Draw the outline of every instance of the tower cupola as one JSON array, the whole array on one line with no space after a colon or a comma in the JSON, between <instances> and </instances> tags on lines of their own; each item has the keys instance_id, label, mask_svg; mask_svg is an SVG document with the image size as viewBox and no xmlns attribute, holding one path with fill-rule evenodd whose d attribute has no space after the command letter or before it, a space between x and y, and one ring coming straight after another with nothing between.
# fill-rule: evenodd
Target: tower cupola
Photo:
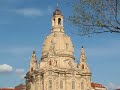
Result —
<instances>
[{"instance_id":1,"label":"tower cupola","mask_svg":"<svg viewBox=\"0 0 120 90\"><path fill-rule=\"evenodd\" d=\"M57 5L57 7L53 14L52 19L52 31L50 32L64 32L63 20L63 16L62 13L58 7Z\"/></svg>"}]
</instances>

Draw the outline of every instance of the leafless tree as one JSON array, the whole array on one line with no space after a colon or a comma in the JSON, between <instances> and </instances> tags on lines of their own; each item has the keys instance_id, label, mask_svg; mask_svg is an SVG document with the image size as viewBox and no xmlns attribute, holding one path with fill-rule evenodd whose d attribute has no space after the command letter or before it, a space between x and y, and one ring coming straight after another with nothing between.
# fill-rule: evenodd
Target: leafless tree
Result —
<instances>
[{"instance_id":1,"label":"leafless tree","mask_svg":"<svg viewBox=\"0 0 120 90\"><path fill-rule=\"evenodd\" d=\"M69 2L71 3L73 12L71 16L69 16L69 19L70 23L71 23L79 28L78 33L78 34L83 35L88 35L98 33L109 33L107 32L114 33L120 33L120 0L70 0Z\"/></svg>"}]
</instances>

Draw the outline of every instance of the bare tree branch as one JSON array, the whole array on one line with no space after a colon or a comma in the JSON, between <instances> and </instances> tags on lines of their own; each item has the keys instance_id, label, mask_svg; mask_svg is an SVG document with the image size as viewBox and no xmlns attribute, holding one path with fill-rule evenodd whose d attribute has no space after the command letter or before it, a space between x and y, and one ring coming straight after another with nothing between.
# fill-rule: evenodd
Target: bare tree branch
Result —
<instances>
[{"instance_id":1,"label":"bare tree branch","mask_svg":"<svg viewBox=\"0 0 120 90\"><path fill-rule=\"evenodd\" d=\"M74 25L78 27L79 27L80 34L81 32L83 36L84 35L87 35L97 33L105 33L107 32L120 33L120 14L119 16L120 10L118 6L120 5L120 1L119 3L118 0L75 0L74 3L72 2L73 15L69 17L69 21Z\"/></svg>"}]
</instances>

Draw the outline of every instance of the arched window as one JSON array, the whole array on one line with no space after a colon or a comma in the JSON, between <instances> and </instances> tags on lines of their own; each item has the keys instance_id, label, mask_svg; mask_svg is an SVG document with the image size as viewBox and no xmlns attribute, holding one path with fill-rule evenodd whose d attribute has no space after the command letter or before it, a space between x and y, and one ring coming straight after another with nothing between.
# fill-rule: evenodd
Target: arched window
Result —
<instances>
[{"instance_id":1,"label":"arched window","mask_svg":"<svg viewBox=\"0 0 120 90\"><path fill-rule=\"evenodd\" d=\"M52 19L52 26L55 26L55 19L56 18Z\"/></svg>"},{"instance_id":2,"label":"arched window","mask_svg":"<svg viewBox=\"0 0 120 90\"><path fill-rule=\"evenodd\" d=\"M63 81L61 79L60 84L60 89L63 89Z\"/></svg>"},{"instance_id":3,"label":"arched window","mask_svg":"<svg viewBox=\"0 0 120 90\"><path fill-rule=\"evenodd\" d=\"M58 25L61 25L61 18L58 18Z\"/></svg>"},{"instance_id":4,"label":"arched window","mask_svg":"<svg viewBox=\"0 0 120 90\"><path fill-rule=\"evenodd\" d=\"M81 90L84 90L84 84L85 83L81 82Z\"/></svg>"},{"instance_id":5,"label":"arched window","mask_svg":"<svg viewBox=\"0 0 120 90\"><path fill-rule=\"evenodd\" d=\"M75 89L75 81L72 81L72 89Z\"/></svg>"},{"instance_id":6,"label":"arched window","mask_svg":"<svg viewBox=\"0 0 120 90\"><path fill-rule=\"evenodd\" d=\"M49 62L49 65L52 65L51 59Z\"/></svg>"},{"instance_id":7,"label":"arched window","mask_svg":"<svg viewBox=\"0 0 120 90\"><path fill-rule=\"evenodd\" d=\"M33 70L33 68L31 68L31 73Z\"/></svg>"},{"instance_id":8,"label":"arched window","mask_svg":"<svg viewBox=\"0 0 120 90\"><path fill-rule=\"evenodd\" d=\"M49 90L52 90L52 80L49 80Z\"/></svg>"},{"instance_id":9,"label":"arched window","mask_svg":"<svg viewBox=\"0 0 120 90\"><path fill-rule=\"evenodd\" d=\"M53 22L54 22L54 26L55 24L55 18Z\"/></svg>"},{"instance_id":10,"label":"arched window","mask_svg":"<svg viewBox=\"0 0 120 90\"><path fill-rule=\"evenodd\" d=\"M82 64L82 69L84 69L84 64Z\"/></svg>"},{"instance_id":11,"label":"arched window","mask_svg":"<svg viewBox=\"0 0 120 90\"><path fill-rule=\"evenodd\" d=\"M66 43L66 49L68 49L68 45L70 44Z\"/></svg>"}]
</instances>

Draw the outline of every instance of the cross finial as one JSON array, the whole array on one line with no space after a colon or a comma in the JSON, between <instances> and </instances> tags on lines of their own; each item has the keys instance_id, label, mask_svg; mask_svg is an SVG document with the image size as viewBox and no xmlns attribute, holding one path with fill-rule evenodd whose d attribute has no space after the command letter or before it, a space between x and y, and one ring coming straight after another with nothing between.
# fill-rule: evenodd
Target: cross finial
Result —
<instances>
[{"instance_id":1,"label":"cross finial","mask_svg":"<svg viewBox=\"0 0 120 90\"><path fill-rule=\"evenodd\" d=\"M35 51L33 51L33 54L35 54Z\"/></svg>"},{"instance_id":2,"label":"cross finial","mask_svg":"<svg viewBox=\"0 0 120 90\"><path fill-rule=\"evenodd\" d=\"M82 47L83 49L83 44Z\"/></svg>"},{"instance_id":3,"label":"cross finial","mask_svg":"<svg viewBox=\"0 0 120 90\"><path fill-rule=\"evenodd\" d=\"M58 6L58 2L57 4L57 8L55 9L59 9Z\"/></svg>"}]
</instances>

